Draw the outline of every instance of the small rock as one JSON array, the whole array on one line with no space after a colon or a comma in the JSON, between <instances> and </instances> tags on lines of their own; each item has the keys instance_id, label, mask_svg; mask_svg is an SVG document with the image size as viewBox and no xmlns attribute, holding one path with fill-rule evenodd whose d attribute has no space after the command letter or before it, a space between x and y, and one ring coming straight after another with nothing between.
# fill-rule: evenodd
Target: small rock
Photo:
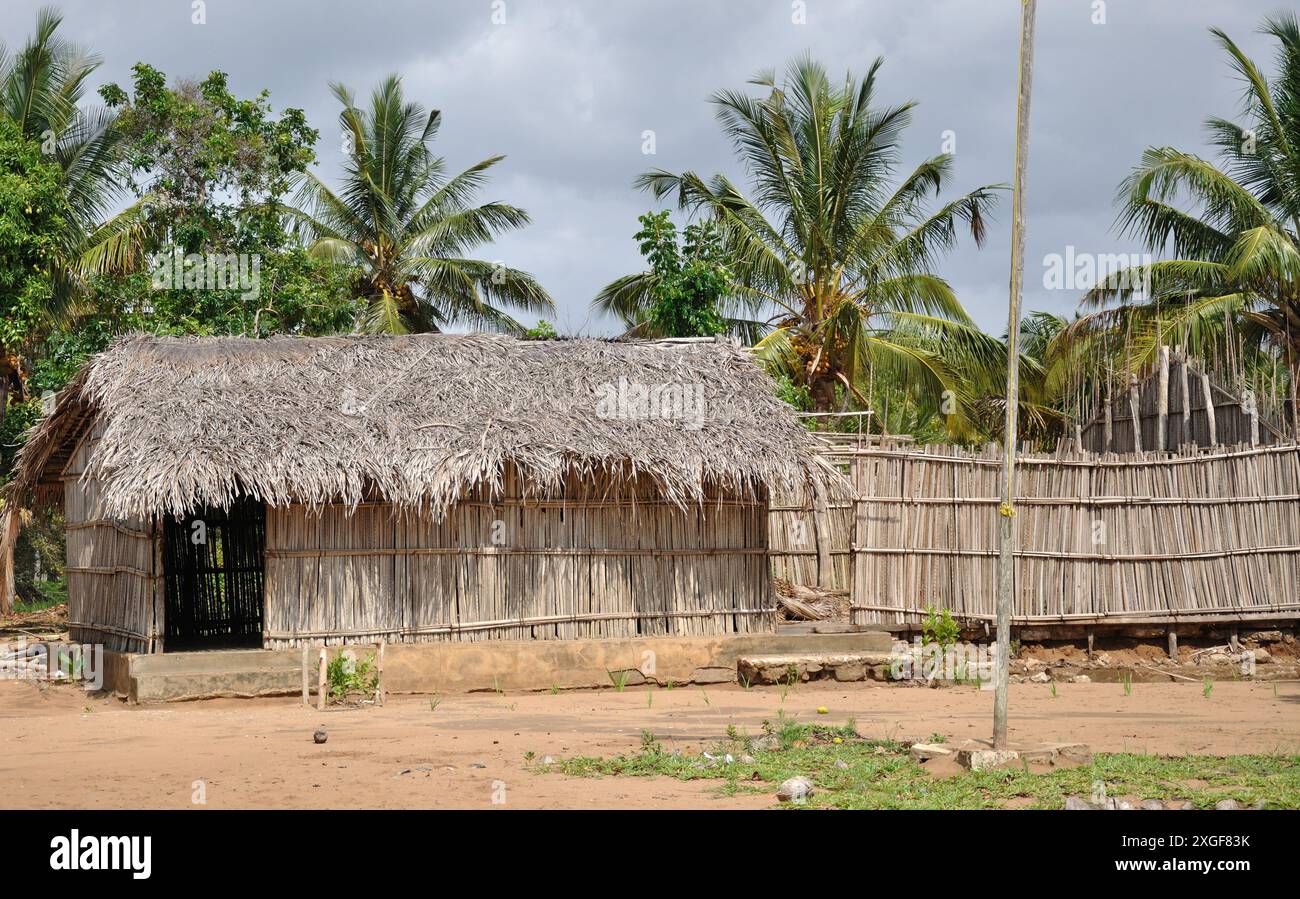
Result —
<instances>
[{"instance_id":1,"label":"small rock","mask_svg":"<svg viewBox=\"0 0 1300 899\"><path fill-rule=\"evenodd\" d=\"M737 679L737 668L715 667L701 667L695 669L691 674L690 679L693 683L705 685L711 684L734 683Z\"/></svg>"},{"instance_id":2,"label":"small rock","mask_svg":"<svg viewBox=\"0 0 1300 899\"><path fill-rule=\"evenodd\" d=\"M1080 674L1070 678L1070 683L1082 684L1091 683L1091 679L1088 675Z\"/></svg>"},{"instance_id":3,"label":"small rock","mask_svg":"<svg viewBox=\"0 0 1300 899\"><path fill-rule=\"evenodd\" d=\"M746 754L742 754L739 759L742 764L751 764L755 763L756 759L752 755Z\"/></svg>"},{"instance_id":4,"label":"small rock","mask_svg":"<svg viewBox=\"0 0 1300 899\"><path fill-rule=\"evenodd\" d=\"M1071 795L1066 797L1064 806L1064 810L1095 810L1094 806L1087 801L1079 797Z\"/></svg>"},{"instance_id":5,"label":"small rock","mask_svg":"<svg viewBox=\"0 0 1300 899\"><path fill-rule=\"evenodd\" d=\"M408 768L404 768L397 772L393 776L394 778L398 778L411 773L412 769Z\"/></svg>"},{"instance_id":6,"label":"small rock","mask_svg":"<svg viewBox=\"0 0 1300 899\"><path fill-rule=\"evenodd\" d=\"M958 751L956 756L958 763L972 771L978 771L1002 767L1019 761L1019 753L1014 750L986 749L963 749Z\"/></svg>"},{"instance_id":7,"label":"small rock","mask_svg":"<svg viewBox=\"0 0 1300 899\"><path fill-rule=\"evenodd\" d=\"M850 766L845 762L841 759L837 759L834 764L834 767L839 770L848 770Z\"/></svg>"},{"instance_id":8,"label":"small rock","mask_svg":"<svg viewBox=\"0 0 1300 899\"><path fill-rule=\"evenodd\" d=\"M1165 801L1165 808L1168 810L1189 810L1194 809L1194 805L1188 800L1174 799Z\"/></svg>"},{"instance_id":9,"label":"small rock","mask_svg":"<svg viewBox=\"0 0 1300 899\"><path fill-rule=\"evenodd\" d=\"M1141 801L1140 806L1141 810L1165 810L1166 806L1165 803L1157 799L1146 799Z\"/></svg>"},{"instance_id":10,"label":"small rock","mask_svg":"<svg viewBox=\"0 0 1300 899\"><path fill-rule=\"evenodd\" d=\"M477 769L484 769L488 766L482 763L471 763L469 767Z\"/></svg>"},{"instance_id":11,"label":"small rock","mask_svg":"<svg viewBox=\"0 0 1300 899\"><path fill-rule=\"evenodd\" d=\"M314 732L313 739L316 744L323 744L328 740L328 736L325 730L319 729Z\"/></svg>"},{"instance_id":12,"label":"small rock","mask_svg":"<svg viewBox=\"0 0 1300 899\"><path fill-rule=\"evenodd\" d=\"M1089 745L1081 743L1061 743L1050 746L1056 755L1063 760L1080 764L1092 764L1093 758Z\"/></svg>"},{"instance_id":13,"label":"small rock","mask_svg":"<svg viewBox=\"0 0 1300 899\"><path fill-rule=\"evenodd\" d=\"M1237 801L1233 799L1224 799L1216 803L1215 808L1217 810L1239 810L1241 807Z\"/></svg>"},{"instance_id":14,"label":"small rock","mask_svg":"<svg viewBox=\"0 0 1300 899\"><path fill-rule=\"evenodd\" d=\"M1045 671L1040 671L1039 673L1032 675L1029 679L1030 683L1043 684L1051 682L1051 677Z\"/></svg>"},{"instance_id":15,"label":"small rock","mask_svg":"<svg viewBox=\"0 0 1300 899\"><path fill-rule=\"evenodd\" d=\"M1108 667L1111 663L1110 657L1105 653L1101 653L1095 657L1094 664L1098 667Z\"/></svg>"},{"instance_id":16,"label":"small rock","mask_svg":"<svg viewBox=\"0 0 1300 899\"><path fill-rule=\"evenodd\" d=\"M1249 635L1248 639L1260 643L1274 643L1283 642L1283 636L1280 630L1268 630L1266 631L1259 631Z\"/></svg>"},{"instance_id":17,"label":"small rock","mask_svg":"<svg viewBox=\"0 0 1300 899\"><path fill-rule=\"evenodd\" d=\"M813 784L807 777L792 777L781 784L777 793L778 800L782 802L791 802L797 804L803 804L807 798L813 794Z\"/></svg>"},{"instance_id":18,"label":"small rock","mask_svg":"<svg viewBox=\"0 0 1300 899\"><path fill-rule=\"evenodd\" d=\"M760 752L779 751L781 748L780 738L773 734L766 734L751 739L749 748L753 752Z\"/></svg>"},{"instance_id":19,"label":"small rock","mask_svg":"<svg viewBox=\"0 0 1300 899\"><path fill-rule=\"evenodd\" d=\"M556 758L550 755L544 755L541 760L541 764L545 765L549 765L556 764Z\"/></svg>"},{"instance_id":20,"label":"small rock","mask_svg":"<svg viewBox=\"0 0 1300 899\"><path fill-rule=\"evenodd\" d=\"M848 662L837 665L834 669L834 679L839 682L854 682L866 680L867 675L867 670L865 665L860 662Z\"/></svg>"},{"instance_id":21,"label":"small rock","mask_svg":"<svg viewBox=\"0 0 1300 899\"><path fill-rule=\"evenodd\" d=\"M936 743L914 743L909 750L911 756L915 761L922 762L937 758L947 758L953 755L953 749Z\"/></svg>"},{"instance_id":22,"label":"small rock","mask_svg":"<svg viewBox=\"0 0 1300 899\"><path fill-rule=\"evenodd\" d=\"M1268 651L1262 648L1257 648L1253 650L1253 657L1256 664L1267 664L1272 662L1272 656Z\"/></svg>"},{"instance_id":23,"label":"small rock","mask_svg":"<svg viewBox=\"0 0 1300 899\"><path fill-rule=\"evenodd\" d=\"M1047 664L1041 660L1033 657L1025 659L1025 665L1028 670L1040 670L1047 667Z\"/></svg>"}]
</instances>

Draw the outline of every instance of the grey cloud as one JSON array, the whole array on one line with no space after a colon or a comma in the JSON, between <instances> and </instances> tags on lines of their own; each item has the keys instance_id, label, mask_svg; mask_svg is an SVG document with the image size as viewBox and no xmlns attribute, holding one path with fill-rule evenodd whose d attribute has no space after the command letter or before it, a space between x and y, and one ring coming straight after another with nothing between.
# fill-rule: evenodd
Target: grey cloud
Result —
<instances>
[{"instance_id":1,"label":"grey cloud","mask_svg":"<svg viewBox=\"0 0 1300 899\"><path fill-rule=\"evenodd\" d=\"M409 96L445 115L437 149L455 169L497 152L508 154L483 198L506 199L529 209L535 224L484 251L536 274L559 301L561 326L608 334L616 326L589 314L589 299L610 279L642 267L631 236L651 199L631 189L632 177L649 166L740 175L706 98L809 50L835 73L863 70L877 54L887 57L881 85L883 99L921 101L903 152L906 165L938 152L944 131L956 132L958 162L952 192L1011 178L1019 4L1011 0L806 0L807 25L792 24L790 3L779 0L618 0L505 0L506 25L493 25L491 0L360 3L207 0L207 25L194 26L185 0L116 3L65 0L65 33L105 57L102 80L126 83L131 65L143 59L174 76L200 76L219 66L242 95L268 88L275 107L302 106L323 137L318 152L326 177L338 166L336 108L326 84L341 79L362 95L389 71L403 74ZM1095 253L1137 250L1112 232L1115 189L1148 144L1174 145L1207 153L1200 124L1209 114L1234 114L1239 93L1206 29L1219 25L1262 62L1271 62L1271 49L1254 29L1279 3L1223 0L1108 0L1105 25L1092 25L1093 0L1046 0L1039 5L1030 169L1027 307L1070 314L1078 294L1041 288L1042 259L1069 246ZM942 269L981 325L997 334L1005 328L1009 206L1005 204L982 251L965 242ZM12 47L27 35L44 0L7 0L0 38ZM641 134L648 129L656 133L657 155L642 155Z\"/></svg>"}]
</instances>

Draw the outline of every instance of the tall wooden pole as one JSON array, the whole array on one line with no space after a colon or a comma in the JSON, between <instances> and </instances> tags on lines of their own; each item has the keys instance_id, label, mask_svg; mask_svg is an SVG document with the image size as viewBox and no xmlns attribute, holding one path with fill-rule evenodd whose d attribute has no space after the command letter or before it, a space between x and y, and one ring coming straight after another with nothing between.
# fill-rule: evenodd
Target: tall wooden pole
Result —
<instances>
[{"instance_id":1,"label":"tall wooden pole","mask_svg":"<svg viewBox=\"0 0 1300 899\"><path fill-rule=\"evenodd\" d=\"M993 743L996 749L1007 746L1007 707L1009 670L1011 606L1014 583L1014 532L1015 456L1017 441L1020 310L1023 292L1025 241L1024 197L1028 150L1028 131L1036 0L1022 0L1022 10L1016 132L1016 150L1013 195L1012 252L1008 326L1008 363L1004 434L1004 462L1002 474L1002 500L999 508L1000 524L1000 546L998 566L997 622Z\"/></svg>"}]
</instances>

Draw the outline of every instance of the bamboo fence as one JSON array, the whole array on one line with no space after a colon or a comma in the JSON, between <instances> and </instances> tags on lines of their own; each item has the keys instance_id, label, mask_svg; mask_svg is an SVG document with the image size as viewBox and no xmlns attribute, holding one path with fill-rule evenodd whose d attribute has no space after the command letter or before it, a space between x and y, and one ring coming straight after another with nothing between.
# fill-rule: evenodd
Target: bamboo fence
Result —
<instances>
[{"instance_id":1,"label":"bamboo fence","mask_svg":"<svg viewBox=\"0 0 1300 899\"><path fill-rule=\"evenodd\" d=\"M1018 623L1153 622L1188 617L1295 616L1300 608L1300 448L1293 444L1127 455L1080 453L1070 444L1056 453L1019 456L1015 525L1017 542L1013 620ZM884 447L855 452L851 460L854 486L852 620L857 623L915 624L930 607L951 609L958 618L989 621L995 617L1000 450L993 446L977 453L946 446Z\"/></svg>"},{"instance_id":2,"label":"bamboo fence","mask_svg":"<svg viewBox=\"0 0 1300 899\"><path fill-rule=\"evenodd\" d=\"M1199 364L1167 346L1161 346L1156 364L1143 380L1132 374L1128 389L1108 396L1088 424L1081 428L1077 439L1082 448L1094 452L1120 452L1165 451L1191 444L1203 447L1243 444L1251 446L1268 445L1284 441L1287 424L1262 414L1257 404L1250 396L1238 396L1220 384Z\"/></svg>"}]
</instances>

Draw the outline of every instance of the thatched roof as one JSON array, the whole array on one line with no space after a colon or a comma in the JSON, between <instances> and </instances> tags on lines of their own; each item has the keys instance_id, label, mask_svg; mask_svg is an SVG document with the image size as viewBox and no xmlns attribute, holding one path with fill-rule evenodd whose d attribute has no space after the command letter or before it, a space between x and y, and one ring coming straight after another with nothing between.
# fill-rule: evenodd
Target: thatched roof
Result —
<instances>
[{"instance_id":1,"label":"thatched roof","mask_svg":"<svg viewBox=\"0 0 1300 899\"><path fill-rule=\"evenodd\" d=\"M272 504L344 502L352 505L371 496L441 516L463 491L481 485L500 490L505 469L512 464L538 494L556 488L568 474L602 472L621 478L647 475L666 498L682 506L702 501L709 486L747 495L836 480L787 406L774 396L767 376L740 350L727 342L665 342L596 340L522 341L501 335L439 335L273 339L126 337L92 360L59 396L55 411L37 426L21 454L10 497L26 502L43 487L54 489L63 464L86 429L97 420L105 429L89 460L87 475L101 482L106 514L122 518L184 512L205 504L222 506L243 491ZM637 405L637 388L674 384L649 409Z\"/></svg>"}]
</instances>

